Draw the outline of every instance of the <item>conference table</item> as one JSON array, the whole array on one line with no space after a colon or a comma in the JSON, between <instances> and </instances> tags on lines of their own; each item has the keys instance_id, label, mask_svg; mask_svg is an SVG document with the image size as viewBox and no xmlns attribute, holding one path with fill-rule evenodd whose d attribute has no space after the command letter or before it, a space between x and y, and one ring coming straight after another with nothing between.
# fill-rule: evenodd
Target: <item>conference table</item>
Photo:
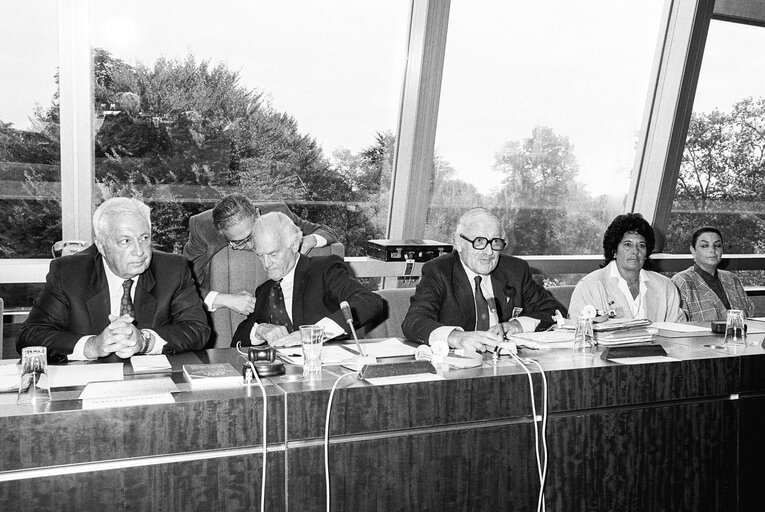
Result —
<instances>
[{"instance_id":1,"label":"conference table","mask_svg":"<svg viewBox=\"0 0 765 512\"><path fill-rule=\"evenodd\" d=\"M720 337L655 338L671 358L660 363L620 364L592 356L574 356L569 349L522 350L520 354L540 362L548 385L546 505L547 511L756 510L760 499L761 464L765 459L765 354L762 335L749 335L750 346L733 351L704 347ZM181 372L182 364L228 362L239 368L244 360L232 349L216 349L170 356L172 369L141 376L125 364L125 379L171 378L177 387L172 403L89 409L78 398L81 388L53 389L53 400L44 406L18 406L6 395L0 402L0 510L259 510L261 497L263 400L258 386L192 391ZM442 380L376 386L350 375L338 382L330 415L328 455L332 511L536 510L539 490L534 421L526 372L505 355L495 365L487 354L482 367L467 369L437 367ZM266 511L325 511L324 435L328 398L337 378L350 371L340 366L325 366L320 377L305 382L299 367L287 365L287 374L263 379L267 397ZM536 369L532 375L538 415L542 414L542 377Z\"/></svg>"}]
</instances>

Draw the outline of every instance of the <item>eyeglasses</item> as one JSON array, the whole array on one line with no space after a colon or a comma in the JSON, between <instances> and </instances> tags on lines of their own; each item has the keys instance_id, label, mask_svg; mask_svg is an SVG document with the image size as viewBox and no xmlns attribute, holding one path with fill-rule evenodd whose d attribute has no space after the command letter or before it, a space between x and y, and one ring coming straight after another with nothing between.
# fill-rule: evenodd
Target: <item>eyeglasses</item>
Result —
<instances>
[{"instance_id":1,"label":"eyeglasses","mask_svg":"<svg viewBox=\"0 0 765 512\"><path fill-rule=\"evenodd\" d=\"M250 235L243 239L239 240L229 240L228 243L231 248L235 250L240 250L244 248L249 243L252 238L252 232Z\"/></svg>"},{"instance_id":2,"label":"eyeglasses","mask_svg":"<svg viewBox=\"0 0 765 512\"><path fill-rule=\"evenodd\" d=\"M473 248L477 250L482 250L488 246L486 245L491 245L492 250L496 251L500 251L504 249L507 245L506 241L501 238L494 238L490 240L485 237L476 237L475 239L471 240L460 233L460 237L467 241L471 243Z\"/></svg>"}]
</instances>

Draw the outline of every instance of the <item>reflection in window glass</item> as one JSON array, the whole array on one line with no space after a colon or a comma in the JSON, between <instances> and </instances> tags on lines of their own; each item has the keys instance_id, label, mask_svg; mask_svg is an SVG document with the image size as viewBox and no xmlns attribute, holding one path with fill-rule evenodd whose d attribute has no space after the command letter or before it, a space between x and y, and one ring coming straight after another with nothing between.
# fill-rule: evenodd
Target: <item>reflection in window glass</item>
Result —
<instances>
[{"instance_id":1,"label":"reflection in window glass","mask_svg":"<svg viewBox=\"0 0 765 512\"><path fill-rule=\"evenodd\" d=\"M13 0L0 2L0 114L0 258L50 258L52 244L61 238L60 169L58 91L56 79L58 60L58 18L55 4L40 0Z\"/></svg>"},{"instance_id":2,"label":"reflection in window glass","mask_svg":"<svg viewBox=\"0 0 765 512\"><path fill-rule=\"evenodd\" d=\"M688 253L692 232L704 225L717 226L723 234L725 253L765 253L765 116L765 89L763 85L765 62L750 57L765 52L765 28L712 20L709 32L673 203L665 251L676 253Z\"/></svg>"},{"instance_id":3,"label":"reflection in window glass","mask_svg":"<svg viewBox=\"0 0 765 512\"><path fill-rule=\"evenodd\" d=\"M657 39L663 2L614 2L606 0L528 2L499 0L455 1L451 5L434 162L435 179L429 211L426 238L450 241L456 219L468 208L481 204L499 213L509 234L509 250L517 254L600 254L603 232L614 216L623 212Z\"/></svg>"},{"instance_id":4,"label":"reflection in window glass","mask_svg":"<svg viewBox=\"0 0 765 512\"><path fill-rule=\"evenodd\" d=\"M131 2L93 2L91 8L97 121L95 131L96 178L101 195L140 195L152 205L155 222L155 246L178 252L187 238L186 218L213 205L222 195L241 190L255 201L285 201L299 216L333 227L345 245L347 255L363 254L366 239L382 237L387 213L393 143L404 64L409 2L334 0L330 2L233 1L221 3L181 0L157 2L142 0Z\"/></svg>"}]
</instances>

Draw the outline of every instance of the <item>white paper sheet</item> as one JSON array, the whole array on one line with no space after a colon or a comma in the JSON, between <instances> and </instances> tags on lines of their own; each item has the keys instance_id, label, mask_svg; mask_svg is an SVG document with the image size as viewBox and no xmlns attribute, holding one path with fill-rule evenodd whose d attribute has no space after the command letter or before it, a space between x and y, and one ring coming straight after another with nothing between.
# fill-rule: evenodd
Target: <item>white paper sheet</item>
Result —
<instances>
[{"instance_id":1,"label":"white paper sheet","mask_svg":"<svg viewBox=\"0 0 765 512\"><path fill-rule=\"evenodd\" d=\"M424 373L422 374L417 374L382 377L364 379L368 382L374 385L384 385L408 383L433 381L444 380L443 377L436 374L428 373Z\"/></svg>"},{"instance_id":2,"label":"white paper sheet","mask_svg":"<svg viewBox=\"0 0 765 512\"><path fill-rule=\"evenodd\" d=\"M354 354L337 345L328 345L324 344L322 348L322 363L326 365L337 365L345 361L353 358ZM301 346L296 347L278 348L277 352L282 359L292 364L303 366L303 356Z\"/></svg>"},{"instance_id":3,"label":"white paper sheet","mask_svg":"<svg viewBox=\"0 0 765 512\"><path fill-rule=\"evenodd\" d=\"M653 322L651 327L663 330L684 333L694 333L698 332L711 333L711 326L700 326L688 323L660 322Z\"/></svg>"},{"instance_id":4,"label":"white paper sheet","mask_svg":"<svg viewBox=\"0 0 765 512\"><path fill-rule=\"evenodd\" d=\"M89 364L49 365L47 369L52 388L72 386L83 386L90 382L105 381L120 381L124 379L124 363L95 363Z\"/></svg>"},{"instance_id":5,"label":"white paper sheet","mask_svg":"<svg viewBox=\"0 0 765 512\"><path fill-rule=\"evenodd\" d=\"M666 356L648 356L646 357L639 357L617 358L609 358L608 361L616 362L622 364L627 364L631 365L640 364L656 363L669 362L678 362L681 360Z\"/></svg>"},{"instance_id":6,"label":"white paper sheet","mask_svg":"<svg viewBox=\"0 0 765 512\"><path fill-rule=\"evenodd\" d=\"M415 354L415 349L405 344L396 338L389 338L381 341L371 342L366 342L361 344L366 355L377 358L409 356ZM354 345L346 344L352 350L357 351L355 343Z\"/></svg>"},{"instance_id":7,"label":"white paper sheet","mask_svg":"<svg viewBox=\"0 0 765 512\"><path fill-rule=\"evenodd\" d=\"M139 379L116 382L92 382L87 385L80 395L78 399L86 400L112 398L126 396L148 396L179 391L175 383L168 377L153 379Z\"/></svg>"},{"instance_id":8,"label":"white paper sheet","mask_svg":"<svg viewBox=\"0 0 765 512\"><path fill-rule=\"evenodd\" d=\"M166 355L162 354L156 355L142 355L132 356L130 359L132 367L135 372L143 372L167 369L171 369L172 367Z\"/></svg>"},{"instance_id":9,"label":"white paper sheet","mask_svg":"<svg viewBox=\"0 0 765 512\"><path fill-rule=\"evenodd\" d=\"M175 402L171 393L161 393L154 395L128 396L89 399L83 400L82 409L93 409L123 407L152 404L163 404Z\"/></svg>"},{"instance_id":10,"label":"white paper sheet","mask_svg":"<svg viewBox=\"0 0 765 512\"><path fill-rule=\"evenodd\" d=\"M15 362L9 362L5 364L0 364L0 392L15 390L17 390L20 382L20 373L19 368Z\"/></svg>"}]
</instances>

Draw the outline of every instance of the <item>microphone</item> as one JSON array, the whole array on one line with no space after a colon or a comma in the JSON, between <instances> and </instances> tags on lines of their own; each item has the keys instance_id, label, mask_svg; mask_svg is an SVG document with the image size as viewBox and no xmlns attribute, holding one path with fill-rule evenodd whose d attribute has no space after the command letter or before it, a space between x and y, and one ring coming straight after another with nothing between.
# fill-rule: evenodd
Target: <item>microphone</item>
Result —
<instances>
[{"instance_id":1,"label":"microphone","mask_svg":"<svg viewBox=\"0 0 765 512\"><path fill-rule=\"evenodd\" d=\"M367 356L363 351L359 342L355 329L353 325L353 319L351 310L348 302L343 300L340 304L341 310L346 321L350 327L353 337L356 343L359 354L363 359Z\"/></svg>"}]
</instances>

